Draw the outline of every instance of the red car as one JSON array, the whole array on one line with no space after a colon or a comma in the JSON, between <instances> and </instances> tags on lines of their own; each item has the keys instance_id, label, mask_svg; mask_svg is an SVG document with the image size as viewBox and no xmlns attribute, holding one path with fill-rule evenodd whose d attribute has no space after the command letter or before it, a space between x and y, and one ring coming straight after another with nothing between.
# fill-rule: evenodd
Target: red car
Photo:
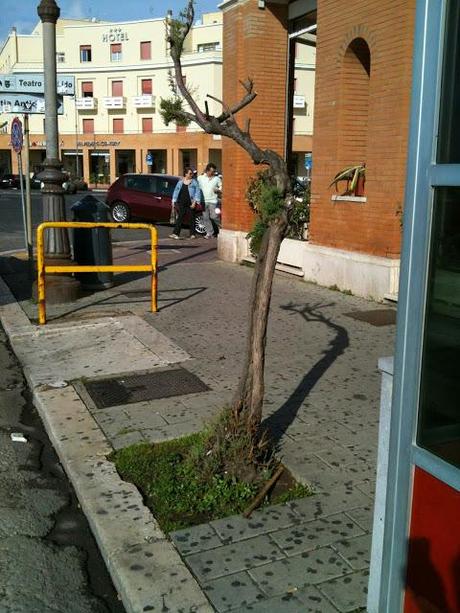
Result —
<instances>
[{"instance_id":1,"label":"red car","mask_svg":"<svg viewBox=\"0 0 460 613\"><path fill-rule=\"evenodd\" d=\"M129 221L133 217L156 222L169 222L171 213L172 197L175 187L180 177L162 174L126 174L119 177L110 187L107 194L106 201L111 208L113 220L120 223ZM202 235L206 232L203 222L202 215L198 215L196 222L196 231ZM186 218L186 223L190 220Z\"/></svg>"}]
</instances>

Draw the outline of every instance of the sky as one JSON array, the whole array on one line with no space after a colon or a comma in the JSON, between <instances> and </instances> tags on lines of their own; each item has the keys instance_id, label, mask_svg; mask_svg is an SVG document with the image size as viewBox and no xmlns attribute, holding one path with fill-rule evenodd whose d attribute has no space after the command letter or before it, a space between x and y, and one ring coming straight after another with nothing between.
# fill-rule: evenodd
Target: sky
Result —
<instances>
[{"instance_id":1,"label":"sky","mask_svg":"<svg viewBox=\"0 0 460 613\"><path fill-rule=\"evenodd\" d=\"M176 13L185 6L187 0L127 0L123 1L103 0L55 0L62 11L60 16L70 18L94 18L111 21L124 21L162 17L166 14L167 10L171 9ZM0 45L6 38L12 26L16 26L18 33L29 34L38 21L37 8L40 0L22 0L18 2L14 0L0 0L1 11L0 34ZM221 0L196 0L195 11L198 18L201 13L217 10L217 5Z\"/></svg>"}]
</instances>

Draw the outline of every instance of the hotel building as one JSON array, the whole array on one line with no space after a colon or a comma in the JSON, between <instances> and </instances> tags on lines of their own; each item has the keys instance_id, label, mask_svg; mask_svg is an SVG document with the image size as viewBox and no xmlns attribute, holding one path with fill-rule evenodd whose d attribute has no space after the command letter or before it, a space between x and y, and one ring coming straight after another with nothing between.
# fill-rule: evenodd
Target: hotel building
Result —
<instances>
[{"instance_id":1,"label":"hotel building","mask_svg":"<svg viewBox=\"0 0 460 613\"><path fill-rule=\"evenodd\" d=\"M172 64L166 48L163 18L116 23L95 21L59 19L57 23L57 69L59 75L74 75L76 96L64 97L64 112L58 118L61 154L64 169L84 178L92 186L104 187L124 172L154 172L180 174L186 164L196 167L200 173L210 160L221 170L222 138L205 134L194 124L187 126L165 125L159 112L160 99L171 96L168 77ZM204 14L193 27L186 41L182 61L186 81L202 106L208 93L217 99L222 99L222 12ZM297 157L294 172L299 175L305 174L305 153L311 151L313 120L314 48L297 57L297 89L292 111L295 118ZM30 35L22 35L12 30L0 51L0 74L30 74L43 72L42 29L39 22ZM45 156L44 115L30 115L31 169L38 169ZM2 114L0 124L7 122L0 137L0 174L17 171L17 160L10 147L9 125L14 115ZM213 100L208 98L209 112L219 114L220 106Z\"/></svg>"}]
</instances>

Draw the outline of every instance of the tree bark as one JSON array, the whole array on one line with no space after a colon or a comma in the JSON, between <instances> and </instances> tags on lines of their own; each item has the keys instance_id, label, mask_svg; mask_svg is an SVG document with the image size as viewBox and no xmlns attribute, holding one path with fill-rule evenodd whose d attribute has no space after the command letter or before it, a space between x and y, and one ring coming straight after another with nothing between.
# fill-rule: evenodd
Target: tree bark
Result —
<instances>
[{"instance_id":1,"label":"tree bark","mask_svg":"<svg viewBox=\"0 0 460 613\"><path fill-rule=\"evenodd\" d=\"M256 262L250 300L248 339L246 354L241 380L233 402L233 410L235 415L246 422L249 429L255 435L261 424L264 393L264 377L265 355L267 328L275 268L281 244L288 227L287 216L284 211L279 218L271 222L263 238Z\"/></svg>"}]
</instances>

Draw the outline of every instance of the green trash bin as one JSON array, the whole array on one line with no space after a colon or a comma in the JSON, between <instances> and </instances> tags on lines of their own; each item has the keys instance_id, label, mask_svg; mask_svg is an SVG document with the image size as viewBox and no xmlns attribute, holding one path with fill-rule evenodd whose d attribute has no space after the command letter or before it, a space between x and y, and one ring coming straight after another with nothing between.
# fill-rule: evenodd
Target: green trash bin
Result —
<instances>
[{"instance_id":1,"label":"green trash bin","mask_svg":"<svg viewBox=\"0 0 460 613\"><path fill-rule=\"evenodd\" d=\"M73 228L73 250L75 262L80 265L112 265L112 247L110 231L108 228L93 228L89 229ZM109 214L110 208L104 203L92 195L87 195L72 206L71 209L75 222L110 222ZM93 290L103 290L113 286L113 272L89 272L87 273L76 273L75 277L80 281L82 289Z\"/></svg>"}]
</instances>

